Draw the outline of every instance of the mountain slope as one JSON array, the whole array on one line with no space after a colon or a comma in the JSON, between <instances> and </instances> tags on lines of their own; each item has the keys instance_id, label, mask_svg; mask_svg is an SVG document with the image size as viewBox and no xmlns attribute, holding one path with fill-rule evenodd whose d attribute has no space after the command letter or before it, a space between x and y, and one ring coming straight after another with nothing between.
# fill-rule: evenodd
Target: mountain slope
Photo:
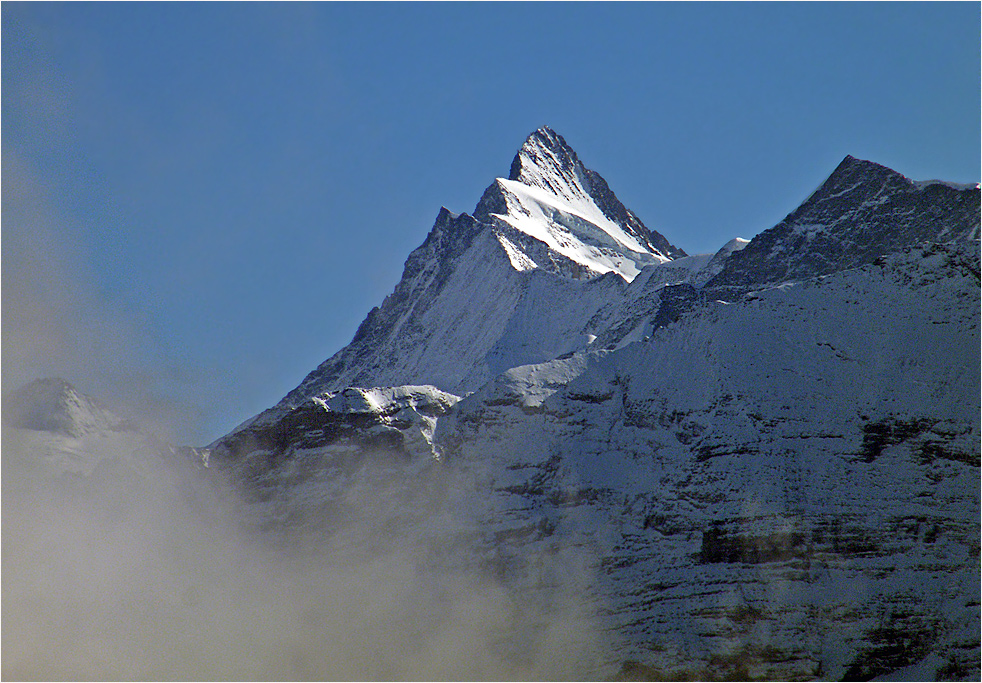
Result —
<instances>
[{"instance_id":1,"label":"mountain slope","mask_svg":"<svg viewBox=\"0 0 982 683\"><path fill-rule=\"evenodd\" d=\"M241 432L213 458L250 492L263 514L299 530L320 529L354 547L383 548L392 533L418 547L430 566L492 575L537 613L573 603L594 615L595 640L577 651L576 664L591 677L609 677L626 661L645 675L675 678L853 679L892 673L920 680L978 668L979 343L979 243L922 244L860 268L751 291L733 303L703 299L642 341L507 370L461 401L430 388L352 389L304 403L271 429ZM352 510L370 510L372 534L345 523Z\"/></svg>"},{"instance_id":2,"label":"mountain slope","mask_svg":"<svg viewBox=\"0 0 982 683\"><path fill-rule=\"evenodd\" d=\"M480 199L473 216L442 209L424 243L410 255L394 292L368 314L350 344L316 368L269 413L258 418L264 424L314 395L351 386L371 387L398 384L429 384L459 394L472 391L499 372L519 364L542 361L587 345L586 323L602 307L619 298L628 282L646 267L664 263L686 254L643 224L630 210L623 206L599 174L586 168L562 137L546 127L531 134L515 156L509 177L496 179Z\"/></svg>"},{"instance_id":3,"label":"mountain slope","mask_svg":"<svg viewBox=\"0 0 982 683\"><path fill-rule=\"evenodd\" d=\"M668 243L663 236L647 229L635 214L622 205L598 173L585 168L563 138L547 127L530 135L514 158L508 179L498 179L485 192L475 211L475 217L498 227L507 240L511 228L547 244L554 252L564 255L587 269L586 273L573 273L575 278L591 272L601 273L613 271L630 280L646 265L685 256L684 252ZM516 257L515 266L521 269L528 262ZM550 267L531 259L539 267Z\"/></svg>"},{"instance_id":4,"label":"mountain slope","mask_svg":"<svg viewBox=\"0 0 982 683\"><path fill-rule=\"evenodd\" d=\"M103 408L93 399L81 393L65 380L58 378L47 378L34 381L12 393L4 402L5 421L10 427L55 433L76 437L102 432L122 431L128 428L124 420Z\"/></svg>"},{"instance_id":5,"label":"mountain slope","mask_svg":"<svg viewBox=\"0 0 982 683\"><path fill-rule=\"evenodd\" d=\"M315 559L314 599L289 615L285 638L256 627L263 648L282 650L312 678L335 673L336 661L307 669L306 658L329 651L363 607L323 598L324 584L350 593L345 577L394 560L382 573L368 571L369 633L400 644L392 660L360 662L368 678L418 671L419 652L458 655L439 671L445 678L613 678L666 680L965 679L980 667L980 348L979 188L911 181L889 169L850 157L784 221L750 241L733 239L714 255L686 255L643 225L553 131L542 128L525 140L506 178L494 180L471 215L442 210L424 243L410 255L396 290L365 319L351 343L316 369L282 401L203 451L185 450L177 489L158 490L160 500L198 497L196 486L233 483L235 520L292 560L305 556ZM4 407L27 454L110 452L109 460L82 462L62 457L66 472L142 499L146 486L121 484L117 463L169 455L60 381L34 385ZM292 643L299 623L317 625L317 648L299 652ZM232 577L223 558L212 585ZM319 613L346 615L340 628ZM408 585L412 608L396 606ZM19 538L29 550L36 523Z\"/></svg>"},{"instance_id":6,"label":"mountain slope","mask_svg":"<svg viewBox=\"0 0 982 683\"><path fill-rule=\"evenodd\" d=\"M146 430L102 407L100 403L61 378L43 378L31 382L3 398L4 440L16 460L4 460L16 472L22 467L45 472L47 476L78 476L89 478L112 471L118 474L123 471L144 472L148 461L178 456L181 462L201 463L197 449L171 447Z\"/></svg>"}]
</instances>

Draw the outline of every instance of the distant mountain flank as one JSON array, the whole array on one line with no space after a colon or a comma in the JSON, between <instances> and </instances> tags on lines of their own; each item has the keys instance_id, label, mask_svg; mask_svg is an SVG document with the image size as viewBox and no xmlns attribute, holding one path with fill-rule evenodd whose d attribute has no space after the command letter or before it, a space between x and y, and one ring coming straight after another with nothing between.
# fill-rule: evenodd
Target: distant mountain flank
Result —
<instances>
[{"instance_id":1,"label":"distant mountain flank","mask_svg":"<svg viewBox=\"0 0 982 683\"><path fill-rule=\"evenodd\" d=\"M35 380L3 397L3 425L6 441L23 461L12 464L17 468L28 467L39 468L55 476L104 476L107 471L145 471L148 463L170 461L185 469L193 469L208 461L203 452L192 447L171 445L134 421L121 417L102 406L98 400L84 393L62 378L53 377Z\"/></svg>"}]
</instances>

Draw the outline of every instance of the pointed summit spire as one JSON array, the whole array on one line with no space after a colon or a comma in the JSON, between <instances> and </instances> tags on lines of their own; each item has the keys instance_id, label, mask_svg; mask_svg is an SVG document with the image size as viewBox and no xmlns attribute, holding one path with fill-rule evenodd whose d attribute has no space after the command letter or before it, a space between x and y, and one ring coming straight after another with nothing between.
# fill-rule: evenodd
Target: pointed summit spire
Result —
<instances>
[{"instance_id":1,"label":"pointed summit spire","mask_svg":"<svg viewBox=\"0 0 982 683\"><path fill-rule=\"evenodd\" d=\"M512 162L508 180L518 181L528 185L540 187L560 196L588 196L590 187L584 168L575 151L566 143L565 139L550 128L543 126L528 136Z\"/></svg>"},{"instance_id":2,"label":"pointed summit spire","mask_svg":"<svg viewBox=\"0 0 982 683\"><path fill-rule=\"evenodd\" d=\"M539 188L573 204L582 201L587 201L599 208L606 217L617 224L647 248L673 259L685 256L685 252L669 243L662 235L647 228L638 217L620 202L600 174L585 167L576 154L563 137L548 126L543 126L528 136L512 162L508 180ZM492 205L496 189L491 187L482 200L482 206L486 209Z\"/></svg>"},{"instance_id":3,"label":"pointed summit spire","mask_svg":"<svg viewBox=\"0 0 982 683\"><path fill-rule=\"evenodd\" d=\"M552 188L540 184L554 177L564 177L574 182L583 176L583 166L573 150L560 135L547 126L543 126L526 138L511 164L511 171L508 175L508 180L515 180L547 190Z\"/></svg>"}]
</instances>

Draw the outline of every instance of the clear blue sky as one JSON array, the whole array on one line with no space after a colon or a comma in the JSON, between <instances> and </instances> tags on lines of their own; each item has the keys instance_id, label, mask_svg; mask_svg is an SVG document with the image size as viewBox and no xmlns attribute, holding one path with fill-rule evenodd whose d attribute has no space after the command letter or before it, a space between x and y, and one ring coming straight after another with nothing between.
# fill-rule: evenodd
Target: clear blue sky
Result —
<instances>
[{"instance_id":1,"label":"clear blue sky","mask_svg":"<svg viewBox=\"0 0 982 683\"><path fill-rule=\"evenodd\" d=\"M980 7L978 3L561 4L2 3L3 313L5 389L41 375L59 374L112 405L155 420L183 442L205 443L279 399L309 371L350 340L360 320L395 286L408 253L422 242L441 206L469 212L495 176L506 175L513 155L527 134L543 124L555 128L647 224L690 253L712 252L734 236L750 237L778 222L814 189L846 154L877 161L916 179L980 180Z\"/></svg>"}]
</instances>

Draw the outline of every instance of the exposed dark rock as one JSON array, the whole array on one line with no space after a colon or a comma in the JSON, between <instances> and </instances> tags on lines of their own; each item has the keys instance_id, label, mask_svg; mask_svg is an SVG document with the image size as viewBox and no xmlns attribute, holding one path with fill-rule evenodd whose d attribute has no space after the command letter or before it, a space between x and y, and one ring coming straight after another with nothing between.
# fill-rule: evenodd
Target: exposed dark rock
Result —
<instances>
[{"instance_id":1,"label":"exposed dark rock","mask_svg":"<svg viewBox=\"0 0 982 683\"><path fill-rule=\"evenodd\" d=\"M717 526L703 532L699 560L703 563L739 563L757 564L773 562L781 562L808 557L811 551L806 535L798 532L779 532L758 536L738 534L730 534Z\"/></svg>"},{"instance_id":2,"label":"exposed dark rock","mask_svg":"<svg viewBox=\"0 0 982 683\"><path fill-rule=\"evenodd\" d=\"M844 681L867 681L917 663L930 653L933 645L939 633L939 625L917 614L890 614L880 625L868 632L863 639L872 645L863 649L848 667L843 677Z\"/></svg>"},{"instance_id":3,"label":"exposed dark rock","mask_svg":"<svg viewBox=\"0 0 982 683\"><path fill-rule=\"evenodd\" d=\"M661 304L652 322L652 328L656 329L667 326L675 322L702 300L700 292L690 284L667 285L660 290Z\"/></svg>"},{"instance_id":4,"label":"exposed dark rock","mask_svg":"<svg viewBox=\"0 0 982 683\"><path fill-rule=\"evenodd\" d=\"M868 422L863 425L863 440L861 448L862 461L871 462L881 455L884 448L917 439L926 435L917 446L916 450L922 464L929 464L939 459L962 463L976 467L980 466L979 452L969 453L951 446L948 440L954 435L936 427L940 421L935 418L922 418L907 420L889 418L881 421Z\"/></svg>"}]
</instances>

